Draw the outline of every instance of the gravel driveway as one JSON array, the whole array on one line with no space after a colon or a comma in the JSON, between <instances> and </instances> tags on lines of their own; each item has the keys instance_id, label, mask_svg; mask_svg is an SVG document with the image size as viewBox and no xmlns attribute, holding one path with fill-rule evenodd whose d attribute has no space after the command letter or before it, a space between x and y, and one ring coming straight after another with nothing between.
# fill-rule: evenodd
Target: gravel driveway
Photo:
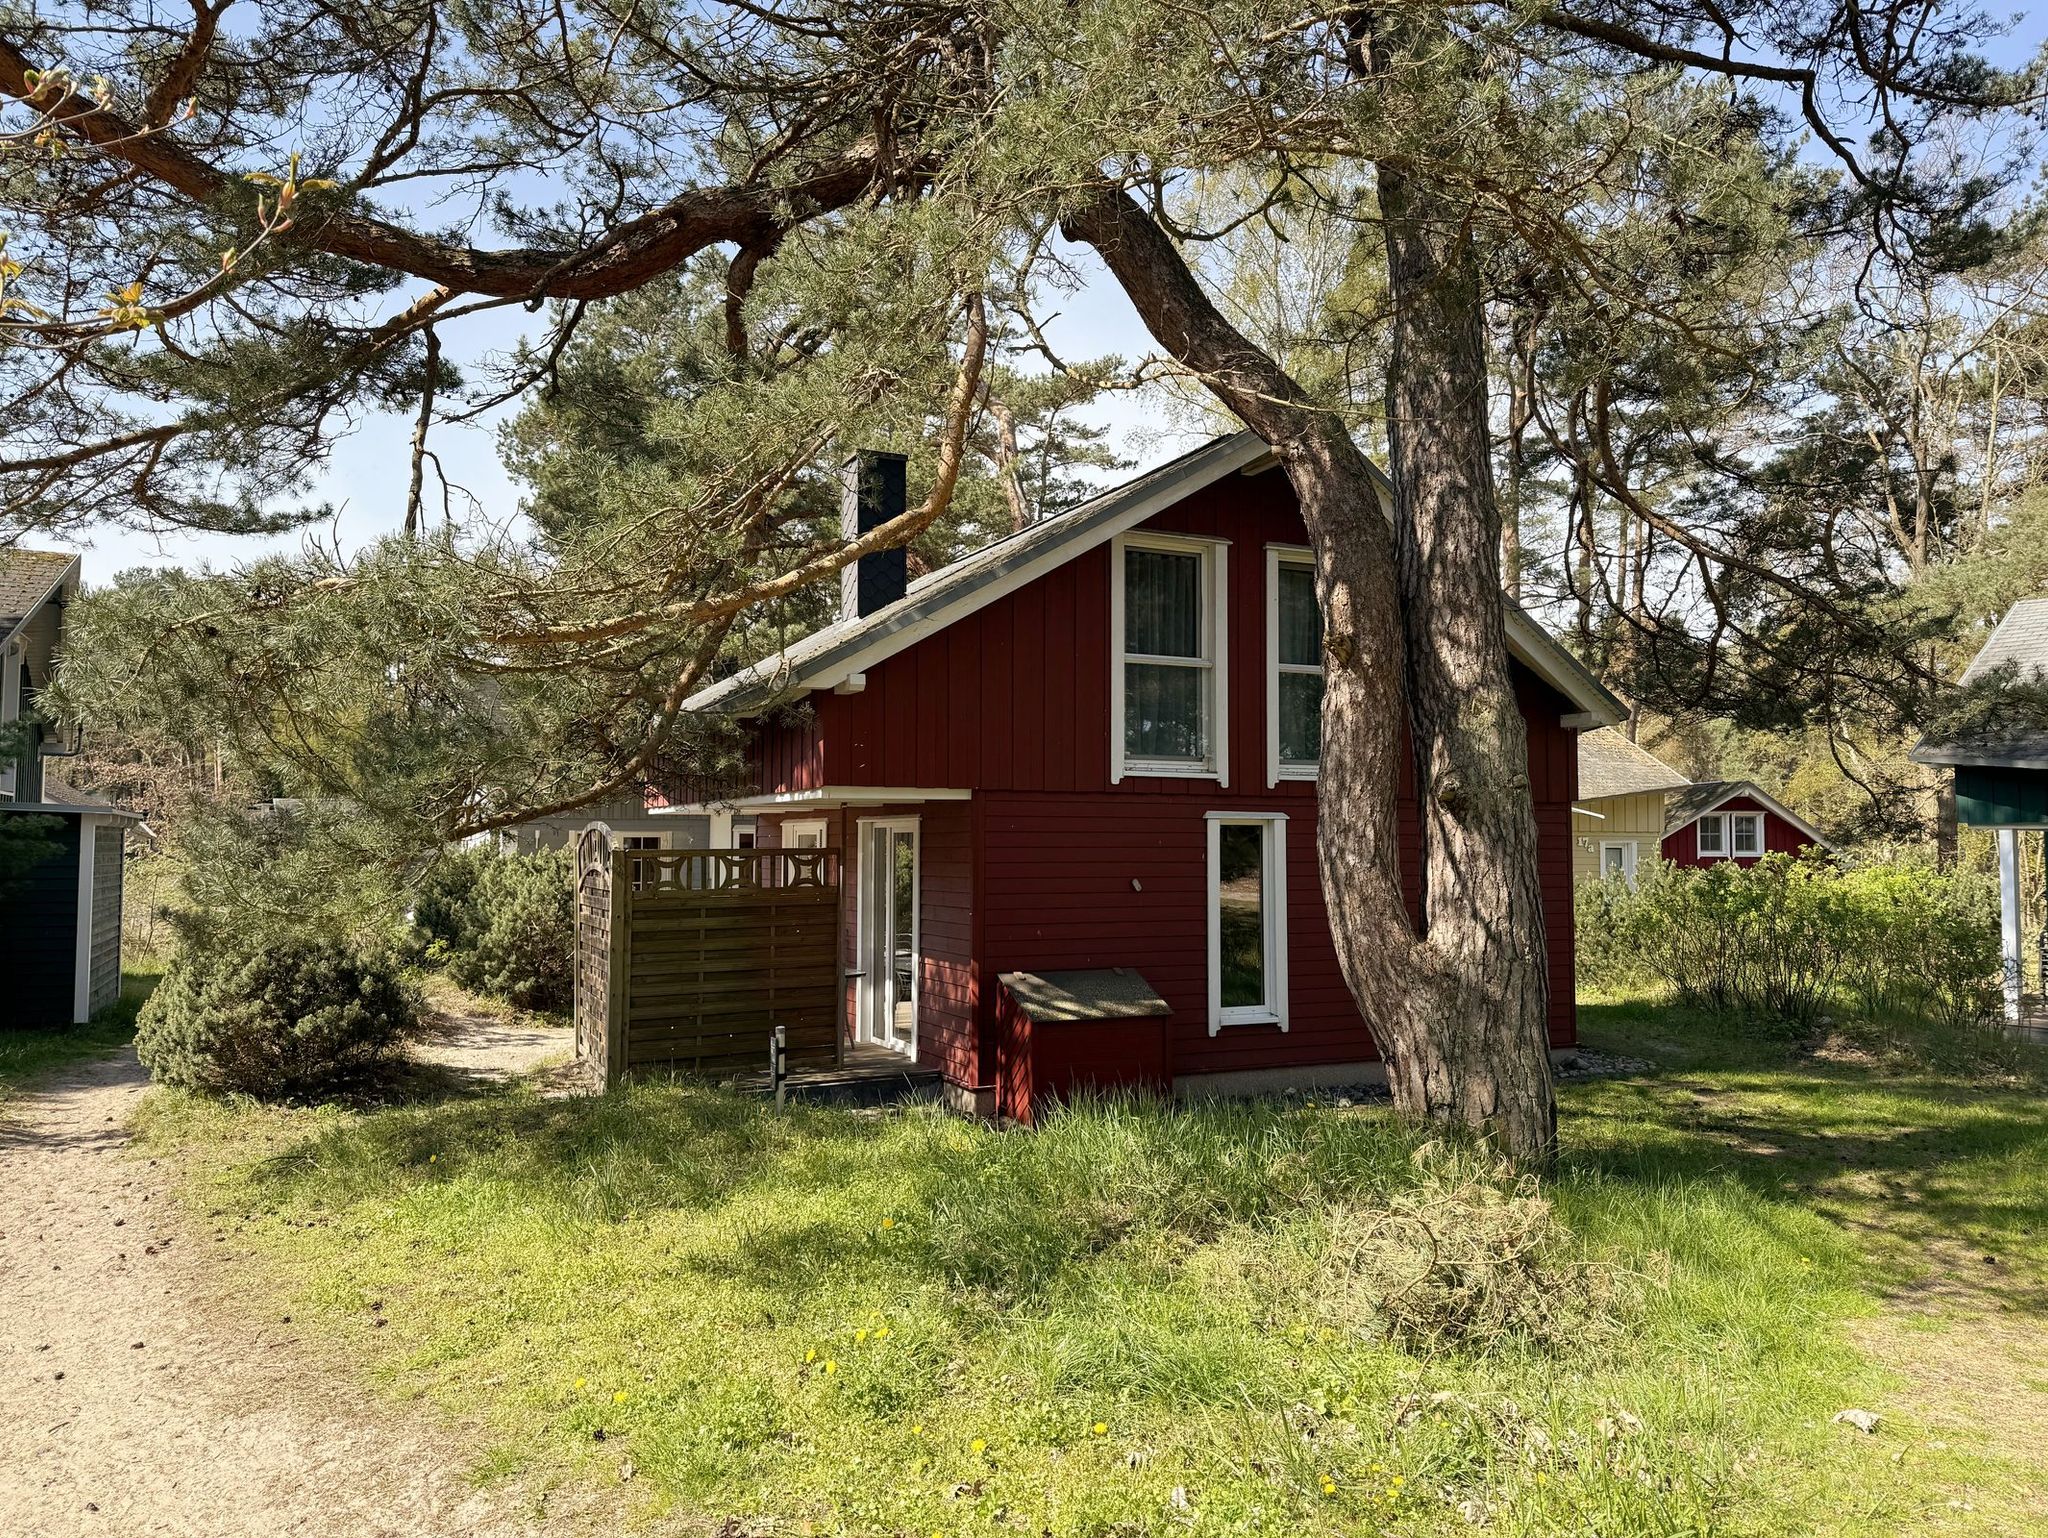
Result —
<instances>
[{"instance_id":1,"label":"gravel driveway","mask_svg":"<svg viewBox=\"0 0 2048 1538\"><path fill-rule=\"evenodd\" d=\"M517 1512L513 1495L473 1491L461 1437L427 1409L409 1413L369 1401L344 1376L323 1371L292 1325L223 1301L232 1268L225 1243L172 1207L165 1171L124 1151L124 1125L148 1082L131 1050L70 1070L10 1105L0 1123L0 1530L8 1538L136 1538L176 1534L204 1538L431 1538L563 1532L564 1520L534 1521L531 1496ZM465 1020L462 1036L490 1073L527 1054L560 1053L561 1033L502 1043L481 1023ZM442 1060L464 1056L453 1041Z\"/></svg>"}]
</instances>

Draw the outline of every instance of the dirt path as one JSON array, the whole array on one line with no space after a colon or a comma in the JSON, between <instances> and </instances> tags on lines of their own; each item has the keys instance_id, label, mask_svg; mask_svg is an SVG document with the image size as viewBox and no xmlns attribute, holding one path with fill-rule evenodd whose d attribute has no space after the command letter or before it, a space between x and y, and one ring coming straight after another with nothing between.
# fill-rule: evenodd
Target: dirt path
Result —
<instances>
[{"instance_id":1,"label":"dirt path","mask_svg":"<svg viewBox=\"0 0 2048 1538\"><path fill-rule=\"evenodd\" d=\"M171 1204L164 1172L124 1151L124 1126L147 1082L131 1050L66 1072L10 1106L0 1124L0 1466L0 1533L12 1538L384 1538L479 1538L562 1530L513 1508L513 1497L470 1489L458 1439L427 1410L411 1416L368 1403L345 1379L317 1369L288 1322L252 1320L222 1299L226 1256L184 1223ZM487 1073L507 1073L559 1052L561 1033L494 1034L488 1019L466 1019L432 1053L452 1067L473 1056Z\"/></svg>"}]
</instances>

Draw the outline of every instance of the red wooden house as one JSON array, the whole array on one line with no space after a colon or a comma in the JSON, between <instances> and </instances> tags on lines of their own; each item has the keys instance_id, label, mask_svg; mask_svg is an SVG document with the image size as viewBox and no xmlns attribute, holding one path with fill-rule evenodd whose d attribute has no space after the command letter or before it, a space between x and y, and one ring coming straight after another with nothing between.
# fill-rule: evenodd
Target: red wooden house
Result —
<instances>
[{"instance_id":1,"label":"red wooden house","mask_svg":"<svg viewBox=\"0 0 2048 1538\"><path fill-rule=\"evenodd\" d=\"M759 843L842 850L848 1039L888 1047L940 1072L963 1107L1028 1117L1033 1100L1080 1083L1145 1084L1181 1092L1369 1082L1382 1077L1373 1042L1339 972L1318 878L1314 839L1322 640L1303 523L1290 486L1259 439L1244 433L1217 441L906 586L902 551L871 557L843 573L841 620L692 698L688 708L747 719L756 784L717 807L754 815ZM1619 719L1618 703L1512 604L1507 619L1528 734L1549 927L1554 1047L1575 1042L1570 811L1576 788L1575 732ZM905 505L902 458L864 454L848 469L848 535L894 517ZM1411 883L1419 866L1419 834L1410 821Z\"/></svg>"},{"instance_id":2,"label":"red wooden house","mask_svg":"<svg viewBox=\"0 0 2048 1538\"><path fill-rule=\"evenodd\" d=\"M1813 826L1748 780L1695 783L1667 792L1665 829L1661 847L1662 858L1680 866L1700 866L1731 859L1739 865L1753 864L1767 853L1798 854L1812 847L1827 851L1831 847Z\"/></svg>"}]
</instances>

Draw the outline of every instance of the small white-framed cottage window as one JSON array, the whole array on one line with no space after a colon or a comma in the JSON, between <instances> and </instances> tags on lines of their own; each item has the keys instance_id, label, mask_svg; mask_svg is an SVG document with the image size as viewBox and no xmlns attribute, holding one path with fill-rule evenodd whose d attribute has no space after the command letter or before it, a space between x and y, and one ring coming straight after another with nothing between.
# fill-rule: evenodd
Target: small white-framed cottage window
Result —
<instances>
[{"instance_id":1,"label":"small white-framed cottage window","mask_svg":"<svg viewBox=\"0 0 2048 1538\"><path fill-rule=\"evenodd\" d=\"M1285 847L1287 818L1282 814L1212 812L1207 815L1207 867L1209 1031L1212 1036L1227 1026L1260 1024L1287 1028L1288 968Z\"/></svg>"},{"instance_id":2,"label":"small white-framed cottage window","mask_svg":"<svg viewBox=\"0 0 2048 1538\"><path fill-rule=\"evenodd\" d=\"M792 849L825 848L827 823L825 819L793 819L784 821L781 826L783 847Z\"/></svg>"},{"instance_id":3,"label":"small white-framed cottage window","mask_svg":"<svg viewBox=\"0 0 2048 1538\"><path fill-rule=\"evenodd\" d=\"M662 834L621 835L620 844L623 849L630 851L657 851L666 848L666 835Z\"/></svg>"},{"instance_id":4,"label":"small white-framed cottage window","mask_svg":"<svg viewBox=\"0 0 2048 1538\"><path fill-rule=\"evenodd\" d=\"M1763 850L1763 818L1761 814L1737 812L1729 814L1729 829L1728 846L1732 856L1745 858L1762 856Z\"/></svg>"},{"instance_id":5,"label":"small white-framed cottage window","mask_svg":"<svg viewBox=\"0 0 2048 1538\"><path fill-rule=\"evenodd\" d=\"M1224 613L1226 547L1222 542L1160 535L1127 535L1112 544L1111 631L1115 651L1111 673L1112 783L1128 776L1180 776L1214 778L1228 785L1226 704L1227 628Z\"/></svg>"},{"instance_id":6,"label":"small white-framed cottage window","mask_svg":"<svg viewBox=\"0 0 2048 1538\"><path fill-rule=\"evenodd\" d=\"M1702 858L1724 858L1727 853L1727 822L1724 815L1710 814L1699 817L1695 824L1697 853Z\"/></svg>"},{"instance_id":7,"label":"small white-framed cottage window","mask_svg":"<svg viewBox=\"0 0 2048 1538\"><path fill-rule=\"evenodd\" d=\"M1314 779L1317 773L1324 680L1322 620L1311 553L1300 547L1268 546L1266 596L1268 673L1267 704L1268 785L1284 779Z\"/></svg>"},{"instance_id":8,"label":"small white-framed cottage window","mask_svg":"<svg viewBox=\"0 0 2048 1538\"><path fill-rule=\"evenodd\" d=\"M1638 859L1638 844L1632 840L1619 841L1606 841L1601 844L1601 874L1604 878L1619 877L1632 886L1635 884Z\"/></svg>"}]
</instances>

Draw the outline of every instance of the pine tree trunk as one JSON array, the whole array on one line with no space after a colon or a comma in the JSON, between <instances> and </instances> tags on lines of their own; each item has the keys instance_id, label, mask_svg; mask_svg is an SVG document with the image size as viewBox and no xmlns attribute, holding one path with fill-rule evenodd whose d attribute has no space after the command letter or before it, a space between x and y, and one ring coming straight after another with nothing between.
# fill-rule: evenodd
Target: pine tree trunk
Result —
<instances>
[{"instance_id":1,"label":"pine tree trunk","mask_svg":"<svg viewBox=\"0 0 2048 1538\"><path fill-rule=\"evenodd\" d=\"M1440 1024L1389 1065L1418 1079L1403 1100L1425 1104L1430 1112L1485 1126L1517 1154L1547 1156L1555 1141L1555 1100L1548 1058L1549 977L1526 729L1511 675L1501 592L1501 511L1492 472L1482 289L1463 208L1384 163L1377 173L1393 315L1387 398L1398 563L1409 677L1409 712L1422 794L1424 925L1431 965L1422 981ZM1456 1060L1432 1061L1432 1045L1490 1065L1483 1075Z\"/></svg>"},{"instance_id":2,"label":"pine tree trunk","mask_svg":"<svg viewBox=\"0 0 2048 1538\"><path fill-rule=\"evenodd\" d=\"M1523 725L1508 675L1498 552L1501 524L1487 457L1484 360L1477 347L1476 284L1411 322L1391 398L1401 402L1394 438L1400 547L1382 509L1372 469L1336 415L1315 406L1292 378L1218 312L1162 230L1126 194L1109 193L1063 220L1066 237L1094 246L1157 340L1270 444L1296 493L1314 554L1325 623L1326 673L1318 799L1318 860L1327 910L1343 973L1384 1057L1397 1109L1474 1126L1513 1157L1540 1163L1554 1151L1555 1117L1544 1027L1548 991ZM1424 926L1414 924L1402 893L1399 789L1409 764L1417 771L1426 849Z\"/></svg>"}]
</instances>

